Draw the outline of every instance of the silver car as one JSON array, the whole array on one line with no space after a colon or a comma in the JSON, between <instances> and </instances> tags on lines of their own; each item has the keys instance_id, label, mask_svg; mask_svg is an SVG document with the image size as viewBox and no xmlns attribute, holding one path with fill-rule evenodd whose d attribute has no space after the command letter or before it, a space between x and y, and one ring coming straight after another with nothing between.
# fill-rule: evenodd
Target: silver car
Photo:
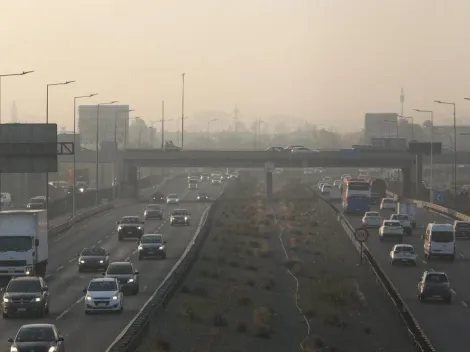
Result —
<instances>
[{"instance_id":1,"label":"silver car","mask_svg":"<svg viewBox=\"0 0 470 352\"><path fill-rule=\"evenodd\" d=\"M122 292L126 293L128 292L134 295L138 294L139 290L139 271L134 269L132 263L128 262L112 262L108 267L107 271L102 274L106 277L113 278L117 279L122 290Z\"/></svg>"},{"instance_id":2,"label":"silver car","mask_svg":"<svg viewBox=\"0 0 470 352\"><path fill-rule=\"evenodd\" d=\"M169 204L179 204L179 198L177 194L170 194L167 196L166 203Z\"/></svg>"},{"instance_id":3,"label":"silver car","mask_svg":"<svg viewBox=\"0 0 470 352\"><path fill-rule=\"evenodd\" d=\"M122 312L123 308L123 293L116 278L93 278L88 285L83 291L85 294L85 314L97 311L118 312Z\"/></svg>"},{"instance_id":4,"label":"silver car","mask_svg":"<svg viewBox=\"0 0 470 352\"><path fill-rule=\"evenodd\" d=\"M166 246L167 241L164 240L162 234L144 234L138 242L138 259L141 260L150 257L156 257L164 259L166 258Z\"/></svg>"}]
</instances>

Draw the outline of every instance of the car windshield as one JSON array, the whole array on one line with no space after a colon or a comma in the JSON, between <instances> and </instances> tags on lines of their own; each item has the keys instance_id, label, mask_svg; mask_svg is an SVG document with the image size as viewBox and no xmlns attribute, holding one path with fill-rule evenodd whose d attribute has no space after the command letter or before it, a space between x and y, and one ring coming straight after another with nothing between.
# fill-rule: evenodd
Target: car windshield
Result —
<instances>
[{"instance_id":1,"label":"car windshield","mask_svg":"<svg viewBox=\"0 0 470 352\"><path fill-rule=\"evenodd\" d=\"M170 214L173 215L186 215L189 213L185 210L175 210Z\"/></svg>"},{"instance_id":2,"label":"car windshield","mask_svg":"<svg viewBox=\"0 0 470 352\"><path fill-rule=\"evenodd\" d=\"M379 213L375 212L368 212L367 214L366 212L366 217L379 217Z\"/></svg>"},{"instance_id":3,"label":"car windshield","mask_svg":"<svg viewBox=\"0 0 470 352\"><path fill-rule=\"evenodd\" d=\"M6 252L10 251L19 252L24 252L32 249L33 241L31 237L25 236L10 236L6 235L0 237L0 252Z\"/></svg>"},{"instance_id":4,"label":"car windshield","mask_svg":"<svg viewBox=\"0 0 470 352\"><path fill-rule=\"evenodd\" d=\"M124 217L123 219L122 217L121 223L125 223L129 224L140 223L140 218L136 217Z\"/></svg>"},{"instance_id":5,"label":"car windshield","mask_svg":"<svg viewBox=\"0 0 470 352\"><path fill-rule=\"evenodd\" d=\"M52 327L44 327L25 327L21 328L16 337L14 341L21 342L26 342L47 341L55 341L56 339L54 332Z\"/></svg>"},{"instance_id":6,"label":"car windshield","mask_svg":"<svg viewBox=\"0 0 470 352\"><path fill-rule=\"evenodd\" d=\"M36 293L41 291L41 286L39 280L12 280L8 285L6 291L6 292L15 293L13 292L22 293L32 292Z\"/></svg>"},{"instance_id":7,"label":"car windshield","mask_svg":"<svg viewBox=\"0 0 470 352\"><path fill-rule=\"evenodd\" d=\"M175 194L170 194L169 193L168 198L177 198L177 195Z\"/></svg>"},{"instance_id":8,"label":"car windshield","mask_svg":"<svg viewBox=\"0 0 470 352\"><path fill-rule=\"evenodd\" d=\"M392 219L395 220L401 220L401 221L405 220L409 220L409 219L408 215L392 215Z\"/></svg>"},{"instance_id":9,"label":"car windshield","mask_svg":"<svg viewBox=\"0 0 470 352\"><path fill-rule=\"evenodd\" d=\"M431 241L434 242L441 243L454 242L454 233L451 231L437 231L433 230L432 233L431 237Z\"/></svg>"},{"instance_id":10,"label":"car windshield","mask_svg":"<svg viewBox=\"0 0 470 352\"><path fill-rule=\"evenodd\" d=\"M148 207L147 205L147 210L161 210L161 207L157 205L149 205Z\"/></svg>"},{"instance_id":11,"label":"car windshield","mask_svg":"<svg viewBox=\"0 0 470 352\"><path fill-rule=\"evenodd\" d=\"M399 252L414 253L414 248L407 246L400 246L395 248L395 252Z\"/></svg>"},{"instance_id":12,"label":"car windshield","mask_svg":"<svg viewBox=\"0 0 470 352\"><path fill-rule=\"evenodd\" d=\"M88 291L117 291L117 286L115 281L93 281L89 284Z\"/></svg>"},{"instance_id":13,"label":"car windshield","mask_svg":"<svg viewBox=\"0 0 470 352\"><path fill-rule=\"evenodd\" d=\"M81 255L82 256L104 256L106 255L106 251L102 248L86 248L82 250Z\"/></svg>"},{"instance_id":14,"label":"car windshield","mask_svg":"<svg viewBox=\"0 0 470 352\"><path fill-rule=\"evenodd\" d=\"M45 203L45 199L41 198L32 198L31 200L30 198L30 203L35 204L43 204Z\"/></svg>"},{"instance_id":15,"label":"car windshield","mask_svg":"<svg viewBox=\"0 0 470 352\"><path fill-rule=\"evenodd\" d=\"M394 203L394 200L390 199L385 199L384 198L383 203Z\"/></svg>"},{"instance_id":16,"label":"car windshield","mask_svg":"<svg viewBox=\"0 0 470 352\"><path fill-rule=\"evenodd\" d=\"M436 273L437 274L428 274L426 277L426 282L443 283L444 283L448 282L448 278L444 274L440 274Z\"/></svg>"},{"instance_id":17,"label":"car windshield","mask_svg":"<svg viewBox=\"0 0 470 352\"><path fill-rule=\"evenodd\" d=\"M112 275L121 275L133 274L133 269L131 265L123 264L112 264L108 267L107 274Z\"/></svg>"},{"instance_id":18,"label":"car windshield","mask_svg":"<svg viewBox=\"0 0 470 352\"><path fill-rule=\"evenodd\" d=\"M163 243L163 239L162 236L143 236L141 239L141 243Z\"/></svg>"},{"instance_id":19,"label":"car windshield","mask_svg":"<svg viewBox=\"0 0 470 352\"><path fill-rule=\"evenodd\" d=\"M400 223L396 222L384 222L384 226L389 227L397 227L401 226Z\"/></svg>"},{"instance_id":20,"label":"car windshield","mask_svg":"<svg viewBox=\"0 0 470 352\"><path fill-rule=\"evenodd\" d=\"M202 192L197 195L201 196L207 196L207 193L202 193Z\"/></svg>"}]
</instances>

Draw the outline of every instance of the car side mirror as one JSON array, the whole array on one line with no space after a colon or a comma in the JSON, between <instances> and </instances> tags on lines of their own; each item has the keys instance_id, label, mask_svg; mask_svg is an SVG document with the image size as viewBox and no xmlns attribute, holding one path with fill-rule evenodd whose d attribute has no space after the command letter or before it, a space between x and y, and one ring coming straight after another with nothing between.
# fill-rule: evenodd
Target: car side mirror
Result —
<instances>
[{"instance_id":1,"label":"car side mirror","mask_svg":"<svg viewBox=\"0 0 470 352\"><path fill-rule=\"evenodd\" d=\"M64 337L63 336L59 336L57 340L59 342L63 342L64 341Z\"/></svg>"},{"instance_id":2,"label":"car side mirror","mask_svg":"<svg viewBox=\"0 0 470 352\"><path fill-rule=\"evenodd\" d=\"M87 293L87 289L85 287L82 292L85 293Z\"/></svg>"},{"instance_id":3,"label":"car side mirror","mask_svg":"<svg viewBox=\"0 0 470 352\"><path fill-rule=\"evenodd\" d=\"M12 343L13 341L14 343L14 340L11 336L9 339L8 337L8 342Z\"/></svg>"},{"instance_id":4,"label":"car side mirror","mask_svg":"<svg viewBox=\"0 0 470 352\"><path fill-rule=\"evenodd\" d=\"M104 272L103 271L102 276L105 276L107 274Z\"/></svg>"},{"instance_id":5,"label":"car side mirror","mask_svg":"<svg viewBox=\"0 0 470 352\"><path fill-rule=\"evenodd\" d=\"M135 275L139 275L139 271L137 270L135 270Z\"/></svg>"}]
</instances>

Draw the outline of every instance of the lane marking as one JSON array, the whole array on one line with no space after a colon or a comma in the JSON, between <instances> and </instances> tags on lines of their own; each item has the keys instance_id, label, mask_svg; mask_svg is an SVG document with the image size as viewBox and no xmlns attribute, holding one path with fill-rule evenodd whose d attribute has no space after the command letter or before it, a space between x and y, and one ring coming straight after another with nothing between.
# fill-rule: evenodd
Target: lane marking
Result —
<instances>
[{"instance_id":1,"label":"lane marking","mask_svg":"<svg viewBox=\"0 0 470 352\"><path fill-rule=\"evenodd\" d=\"M64 268L63 264L62 266L59 266L56 270L57 272L63 270L61 269L65 269Z\"/></svg>"},{"instance_id":2,"label":"lane marking","mask_svg":"<svg viewBox=\"0 0 470 352\"><path fill-rule=\"evenodd\" d=\"M466 308L468 308L468 304L464 301L459 302Z\"/></svg>"},{"instance_id":3,"label":"lane marking","mask_svg":"<svg viewBox=\"0 0 470 352\"><path fill-rule=\"evenodd\" d=\"M367 305L367 302L365 297L363 293L360 288L359 283L355 280L354 279L353 283L356 294L359 300L364 307L368 306Z\"/></svg>"},{"instance_id":4,"label":"lane marking","mask_svg":"<svg viewBox=\"0 0 470 352\"><path fill-rule=\"evenodd\" d=\"M84 300L85 296L81 296L80 298L65 310L55 319L58 320L59 320L63 318L74 306L78 304Z\"/></svg>"},{"instance_id":5,"label":"lane marking","mask_svg":"<svg viewBox=\"0 0 470 352\"><path fill-rule=\"evenodd\" d=\"M75 261L76 259L77 258L73 258L69 260L69 263L71 263Z\"/></svg>"},{"instance_id":6,"label":"lane marking","mask_svg":"<svg viewBox=\"0 0 470 352\"><path fill-rule=\"evenodd\" d=\"M451 288L450 290L451 294L456 295L457 295L456 291L455 290Z\"/></svg>"}]
</instances>

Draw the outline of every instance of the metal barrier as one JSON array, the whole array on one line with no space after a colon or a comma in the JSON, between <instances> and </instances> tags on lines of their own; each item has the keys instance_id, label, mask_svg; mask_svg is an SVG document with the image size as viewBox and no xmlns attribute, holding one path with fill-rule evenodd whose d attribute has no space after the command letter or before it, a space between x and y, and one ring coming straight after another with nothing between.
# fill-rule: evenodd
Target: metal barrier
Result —
<instances>
[{"instance_id":1,"label":"metal barrier","mask_svg":"<svg viewBox=\"0 0 470 352\"><path fill-rule=\"evenodd\" d=\"M376 282L380 284L386 293L392 301L407 329L409 334L413 340L416 350L422 352L436 352L429 340L419 325L416 319L413 315L395 287L392 282L370 252L366 244L363 244L362 252L367 261L370 266L371 271L376 275ZM318 197L327 203L337 215L337 219L343 228L357 250L361 254L361 244L355 239L354 234L355 230L342 213L332 204L320 196ZM314 193L316 193L315 189L309 188Z\"/></svg>"},{"instance_id":2,"label":"metal barrier","mask_svg":"<svg viewBox=\"0 0 470 352\"><path fill-rule=\"evenodd\" d=\"M149 331L150 323L153 317L163 310L171 297L186 276L196 260L198 253L209 233L211 228L213 218L219 201L217 199L205 212L201 221L200 225L193 238L180 258L156 290L142 308L105 352L131 352L136 350L140 344L143 336Z\"/></svg>"}]
</instances>

